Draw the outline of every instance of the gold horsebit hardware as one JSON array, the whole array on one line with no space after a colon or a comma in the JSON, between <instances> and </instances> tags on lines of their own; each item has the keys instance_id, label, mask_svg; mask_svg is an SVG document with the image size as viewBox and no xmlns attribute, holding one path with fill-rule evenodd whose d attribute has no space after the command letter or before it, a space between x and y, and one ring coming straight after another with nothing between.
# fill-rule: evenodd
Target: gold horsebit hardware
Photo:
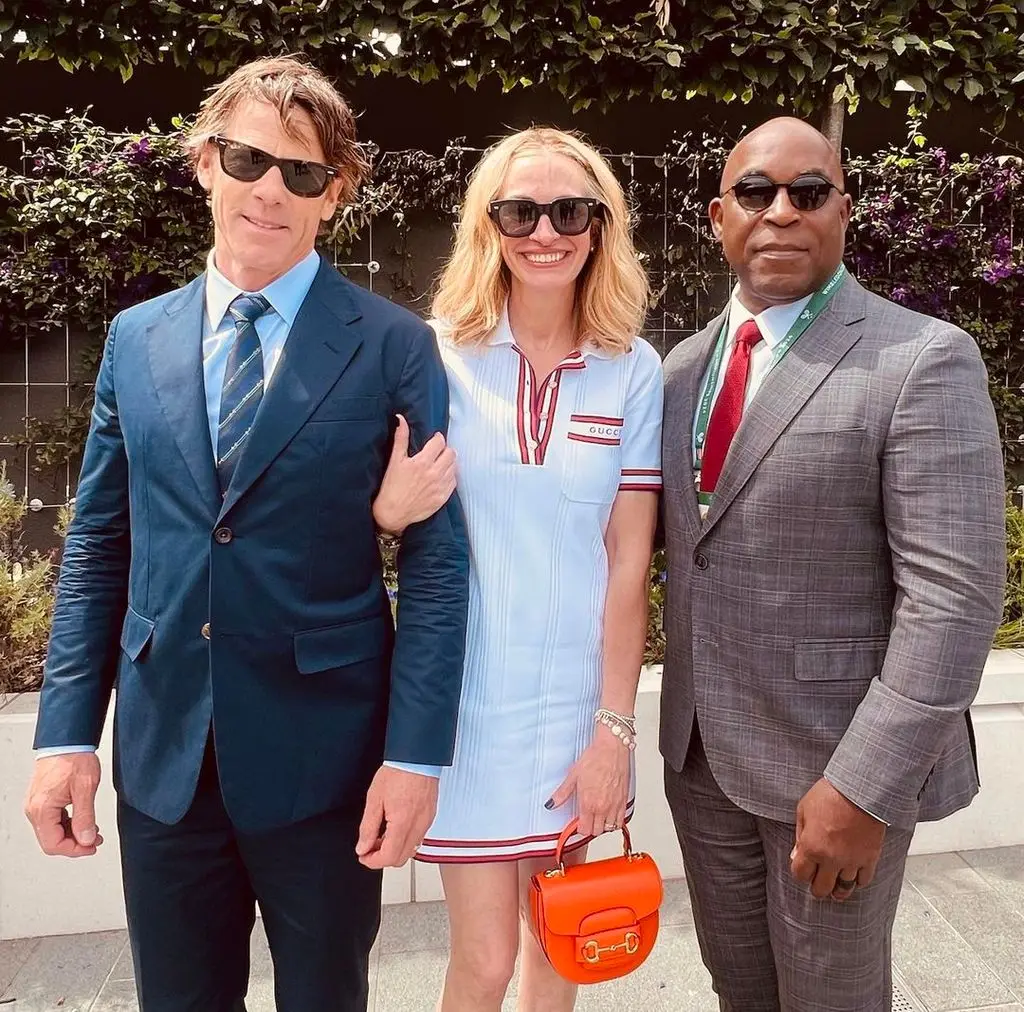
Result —
<instances>
[{"instance_id":1,"label":"gold horsebit hardware","mask_svg":"<svg viewBox=\"0 0 1024 1012\"><path fill-rule=\"evenodd\" d=\"M624 941L620 943L605 947L600 947L595 939L588 940L582 947L582 953L587 963L595 964L600 961L602 954L615 952L623 949L627 955L635 954L638 950L640 941L639 936L631 931L626 933Z\"/></svg>"}]
</instances>

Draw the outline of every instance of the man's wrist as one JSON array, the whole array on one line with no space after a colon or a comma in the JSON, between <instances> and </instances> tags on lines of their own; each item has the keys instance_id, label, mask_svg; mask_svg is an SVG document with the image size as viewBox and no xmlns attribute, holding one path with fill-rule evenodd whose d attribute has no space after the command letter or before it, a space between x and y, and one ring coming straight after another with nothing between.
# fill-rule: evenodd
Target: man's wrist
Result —
<instances>
[{"instance_id":1,"label":"man's wrist","mask_svg":"<svg viewBox=\"0 0 1024 1012\"><path fill-rule=\"evenodd\" d=\"M442 770L441 766L426 764L405 763L396 761L385 760L383 765L387 767L434 778L439 778Z\"/></svg>"},{"instance_id":2,"label":"man's wrist","mask_svg":"<svg viewBox=\"0 0 1024 1012\"><path fill-rule=\"evenodd\" d=\"M838 793L848 802L859 810L884 826L888 827L889 823L882 819L859 804L853 799L836 787L828 777L823 775L823 779Z\"/></svg>"},{"instance_id":3,"label":"man's wrist","mask_svg":"<svg viewBox=\"0 0 1024 1012\"><path fill-rule=\"evenodd\" d=\"M52 746L35 749L35 758L38 759L62 755L93 753L97 752L97 747L93 745L65 745L61 746Z\"/></svg>"}]
</instances>

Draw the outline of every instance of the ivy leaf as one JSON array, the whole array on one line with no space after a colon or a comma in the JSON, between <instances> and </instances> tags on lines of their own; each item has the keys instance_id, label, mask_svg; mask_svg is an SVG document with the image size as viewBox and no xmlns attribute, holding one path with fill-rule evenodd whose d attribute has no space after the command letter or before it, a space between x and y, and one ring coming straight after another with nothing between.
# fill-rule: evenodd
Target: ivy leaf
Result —
<instances>
[{"instance_id":1,"label":"ivy leaf","mask_svg":"<svg viewBox=\"0 0 1024 1012\"><path fill-rule=\"evenodd\" d=\"M984 88L975 78L968 78L963 83L963 88L964 94L967 99L972 101L984 93ZM1018 79L1024 79L1024 71L1018 77Z\"/></svg>"},{"instance_id":2,"label":"ivy leaf","mask_svg":"<svg viewBox=\"0 0 1024 1012\"><path fill-rule=\"evenodd\" d=\"M794 50L794 53L801 63L809 69L813 69L814 65L814 62L811 56L803 47Z\"/></svg>"},{"instance_id":3,"label":"ivy leaf","mask_svg":"<svg viewBox=\"0 0 1024 1012\"><path fill-rule=\"evenodd\" d=\"M914 75L904 75L903 79L915 92L924 93L928 90L925 81L920 76Z\"/></svg>"},{"instance_id":4,"label":"ivy leaf","mask_svg":"<svg viewBox=\"0 0 1024 1012\"><path fill-rule=\"evenodd\" d=\"M484 27L491 28L500 18L500 12L496 7L489 5L484 8L482 15L482 22Z\"/></svg>"},{"instance_id":5,"label":"ivy leaf","mask_svg":"<svg viewBox=\"0 0 1024 1012\"><path fill-rule=\"evenodd\" d=\"M671 66L678 69L681 65L681 58L680 53L676 50L670 50L666 56L666 62Z\"/></svg>"},{"instance_id":6,"label":"ivy leaf","mask_svg":"<svg viewBox=\"0 0 1024 1012\"><path fill-rule=\"evenodd\" d=\"M932 43L935 48L950 52L957 52L954 46L946 40L942 39L938 39Z\"/></svg>"}]
</instances>

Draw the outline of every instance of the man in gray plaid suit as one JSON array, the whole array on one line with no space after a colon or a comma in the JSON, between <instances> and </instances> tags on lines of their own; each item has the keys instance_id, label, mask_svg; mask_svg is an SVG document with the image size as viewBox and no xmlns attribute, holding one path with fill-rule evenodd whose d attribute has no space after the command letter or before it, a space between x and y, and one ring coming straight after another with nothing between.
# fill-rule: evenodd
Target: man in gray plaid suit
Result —
<instances>
[{"instance_id":1,"label":"man in gray plaid suit","mask_svg":"<svg viewBox=\"0 0 1024 1012\"><path fill-rule=\"evenodd\" d=\"M842 267L844 240L851 209L837 152L819 132L799 120L779 118L745 136L729 157L709 216L739 282L725 313L669 354L665 364L664 523L669 562L661 737L668 797L680 840L700 944L723 1010L734 1012L872 1012L891 1008L890 940L906 855L917 821L939 819L969 804L978 789L969 712L1001 612L1005 573L1004 480L999 437L979 348L965 332L867 293Z\"/></svg>"}]
</instances>

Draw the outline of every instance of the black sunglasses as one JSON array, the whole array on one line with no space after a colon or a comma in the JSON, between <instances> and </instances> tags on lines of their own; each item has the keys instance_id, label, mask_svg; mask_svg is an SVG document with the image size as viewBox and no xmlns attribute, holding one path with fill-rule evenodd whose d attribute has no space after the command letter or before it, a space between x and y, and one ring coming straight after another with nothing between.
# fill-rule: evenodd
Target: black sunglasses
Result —
<instances>
[{"instance_id":1,"label":"black sunglasses","mask_svg":"<svg viewBox=\"0 0 1024 1012\"><path fill-rule=\"evenodd\" d=\"M740 179L735 185L724 192L721 196L733 192L738 203L746 210L753 212L763 212L772 205L780 188L786 190L789 199L795 209L805 212L819 210L827 201L833 188L842 195L841 189L820 174L809 173L799 176L790 183L777 183L764 176L752 175Z\"/></svg>"},{"instance_id":2,"label":"black sunglasses","mask_svg":"<svg viewBox=\"0 0 1024 1012\"><path fill-rule=\"evenodd\" d=\"M336 168L313 161L279 158L257 148L217 135L210 138L219 149L221 166L226 174L239 181L252 182L260 178L273 166L279 166L286 188L297 196L314 198L321 196L325 191L331 179L339 174Z\"/></svg>"},{"instance_id":3,"label":"black sunglasses","mask_svg":"<svg viewBox=\"0 0 1024 1012\"><path fill-rule=\"evenodd\" d=\"M533 233L542 215L547 215L554 231L564 236L576 236L586 231L596 215L600 214L603 207L601 201L595 198L577 197L563 197L542 205L526 197L492 201L488 207L488 213L502 234L511 238L521 238Z\"/></svg>"}]
</instances>

